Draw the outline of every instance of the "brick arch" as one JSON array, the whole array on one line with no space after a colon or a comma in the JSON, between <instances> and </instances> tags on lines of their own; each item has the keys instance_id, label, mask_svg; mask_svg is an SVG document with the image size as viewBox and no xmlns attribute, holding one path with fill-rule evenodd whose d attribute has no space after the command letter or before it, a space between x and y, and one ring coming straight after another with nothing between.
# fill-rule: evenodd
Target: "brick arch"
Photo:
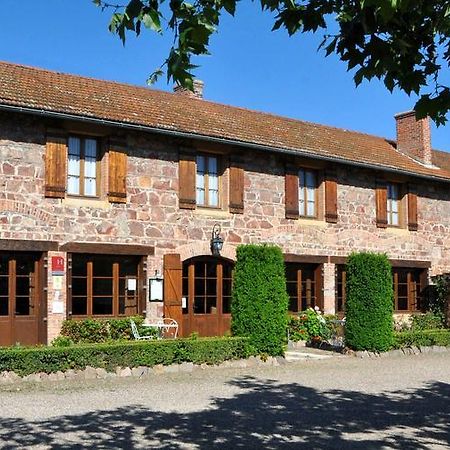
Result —
<instances>
[{"instance_id":1,"label":"brick arch","mask_svg":"<svg viewBox=\"0 0 450 450\"><path fill-rule=\"evenodd\" d=\"M54 216L40 208L21 202L14 200L0 199L0 215L7 213L16 213L21 215L28 216L34 218L36 222L39 222L45 225L52 226L56 226L56 219Z\"/></svg>"},{"instance_id":2,"label":"brick arch","mask_svg":"<svg viewBox=\"0 0 450 450\"><path fill-rule=\"evenodd\" d=\"M181 262L191 258L199 256L211 255L210 245L209 240L206 242L198 242L198 241L183 245L177 248L176 250L180 255ZM222 257L235 261L236 259L236 246L225 242L221 254Z\"/></svg>"}]
</instances>

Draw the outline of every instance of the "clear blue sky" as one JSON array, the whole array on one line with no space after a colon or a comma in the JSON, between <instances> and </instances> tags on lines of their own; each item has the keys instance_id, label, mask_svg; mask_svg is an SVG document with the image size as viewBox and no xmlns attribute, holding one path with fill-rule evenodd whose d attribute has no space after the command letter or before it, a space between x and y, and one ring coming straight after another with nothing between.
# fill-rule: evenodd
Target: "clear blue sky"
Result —
<instances>
[{"instance_id":1,"label":"clear blue sky","mask_svg":"<svg viewBox=\"0 0 450 450\"><path fill-rule=\"evenodd\" d=\"M355 88L350 74L343 63L333 56L325 58L323 52L316 52L322 37L321 31L316 36L300 35L289 38L285 32L270 32L273 21L269 14L262 14L257 4L243 2L238 8L236 18L225 18L218 34L214 36L211 48L212 56L199 58L196 62L202 65L196 75L205 82L205 97L209 100L391 138L395 137L394 113L411 110L415 100L399 92L389 93L380 82L374 81ZM111 12L102 12L88 0L1 0L2 22L0 29L0 60L18 63L87 76L141 85L145 85L147 77L164 59L171 40L167 37L160 37L145 31L138 40L130 34L125 48L107 28ZM450 151L450 125L436 129L433 125L432 139L434 148ZM163 79L155 87L160 89L172 90Z\"/></svg>"}]
</instances>

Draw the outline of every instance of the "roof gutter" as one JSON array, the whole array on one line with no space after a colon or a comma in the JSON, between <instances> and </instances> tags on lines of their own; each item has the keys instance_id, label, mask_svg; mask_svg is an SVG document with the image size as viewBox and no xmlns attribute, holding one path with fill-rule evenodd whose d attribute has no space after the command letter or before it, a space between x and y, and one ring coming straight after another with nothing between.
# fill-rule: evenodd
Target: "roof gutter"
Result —
<instances>
[{"instance_id":1,"label":"roof gutter","mask_svg":"<svg viewBox=\"0 0 450 450\"><path fill-rule=\"evenodd\" d=\"M135 124L80 115L13 105L0 104L0 110L11 111L54 118L66 119L99 125L118 127L123 129L156 133L161 135L172 136L183 138L193 138L208 142L220 143L229 145L233 145L262 151L266 151L298 156L305 156L320 160L348 165L355 167L382 170L391 173L413 176L418 178L450 183L450 179L432 175L419 174L415 172L396 168L369 163L355 161L333 156L326 156L317 154L305 149L299 149L293 150L280 147L272 147L259 144L236 140L191 133Z\"/></svg>"}]
</instances>

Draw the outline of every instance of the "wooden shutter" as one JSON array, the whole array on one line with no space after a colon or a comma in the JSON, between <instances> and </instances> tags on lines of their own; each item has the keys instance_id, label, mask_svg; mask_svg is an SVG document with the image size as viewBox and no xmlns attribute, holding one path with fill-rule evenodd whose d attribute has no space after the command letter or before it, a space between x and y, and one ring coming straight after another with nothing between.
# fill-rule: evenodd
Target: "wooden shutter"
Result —
<instances>
[{"instance_id":1,"label":"wooden shutter","mask_svg":"<svg viewBox=\"0 0 450 450\"><path fill-rule=\"evenodd\" d=\"M233 157L230 162L229 185L229 208L230 212L237 214L243 214L244 210L244 169L240 166L240 162L237 158Z\"/></svg>"},{"instance_id":2,"label":"wooden shutter","mask_svg":"<svg viewBox=\"0 0 450 450\"><path fill-rule=\"evenodd\" d=\"M387 189L385 181L378 181L376 188L376 223L377 227L382 228L387 228Z\"/></svg>"},{"instance_id":3,"label":"wooden shutter","mask_svg":"<svg viewBox=\"0 0 450 450\"><path fill-rule=\"evenodd\" d=\"M127 155L124 150L119 150L112 144L110 144L109 155L108 180L108 198L110 202L121 203L126 203L127 195L126 183L127 173Z\"/></svg>"},{"instance_id":4,"label":"wooden shutter","mask_svg":"<svg viewBox=\"0 0 450 450\"><path fill-rule=\"evenodd\" d=\"M163 258L164 290L164 316L177 320L179 326L178 331L179 335L182 336L182 264L179 254L165 254Z\"/></svg>"},{"instance_id":5,"label":"wooden shutter","mask_svg":"<svg viewBox=\"0 0 450 450\"><path fill-rule=\"evenodd\" d=\"M327 170L325 176L325 221L332 223L336 223L338 218L337 213L337 179L336 172L331 170Z\"/></svg>"},{"instance_id":6,"label":"wooden shutter","mask_svg":"<svg viewBox=\"0 0 450 450\"><path fill-rule=\"evenodd\" d=\"M298 171L293 167L289 167L286 169L285 180L285 214L286 218L293 219L298 219L299 215L299 188Z\"/></svg>"},{"instance_id":7,"label":"wooden shutter","mask_svg":"<svg viewBox=\"0 0 450 450\"><path fill-rule=\"evenodd\" d=\"M179 207L183 209L195 209L196 205L196 162L195 155L188 153L181 153L179 160Z\"/></svg>"},{"instance_id":8,"label":"wooden shutter","mask_svg":"<svg viewBox=\"0 0 450 450\"><path fill-rule=\"evenodd\" d=\"M61 198L65 198L67 177L67 140L65 136L47 136L45 160L45 197Z\"/></svg>"},{"instance_id":9,"label":"wooden shutter","mask_svg":"<svg viewBox=\"0 0 450 450\"><path fill-rule=\"evenodd\" d=\"M411 231L417 231L418 227L418 222L417 199L417 190L415 185L409 184L408 189L408 229Z\"/></svg>"}]
</instances>

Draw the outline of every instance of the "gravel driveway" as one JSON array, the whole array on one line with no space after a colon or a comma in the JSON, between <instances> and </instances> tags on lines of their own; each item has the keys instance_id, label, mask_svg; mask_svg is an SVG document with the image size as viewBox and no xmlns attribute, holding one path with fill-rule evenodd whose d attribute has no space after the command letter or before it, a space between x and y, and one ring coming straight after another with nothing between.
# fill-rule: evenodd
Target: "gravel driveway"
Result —
<instances>
[{"instance_id":1,"label":"gravel driveway","mask_svg":"<svg viewBox=\"0 0 450 450\"><path fill-rule=\"evenodd\" d=\"M413 356L361 359L345 357L295 363L277 367L258 367L243 369L208 369L185 373L156 375L141 379L115 379L0 387L0 448L79 449L142 449L151 448L174 449L261 449L295 448L316 449L411 449L450 448L450 353Z\"/></svg>"}]
</instances>

